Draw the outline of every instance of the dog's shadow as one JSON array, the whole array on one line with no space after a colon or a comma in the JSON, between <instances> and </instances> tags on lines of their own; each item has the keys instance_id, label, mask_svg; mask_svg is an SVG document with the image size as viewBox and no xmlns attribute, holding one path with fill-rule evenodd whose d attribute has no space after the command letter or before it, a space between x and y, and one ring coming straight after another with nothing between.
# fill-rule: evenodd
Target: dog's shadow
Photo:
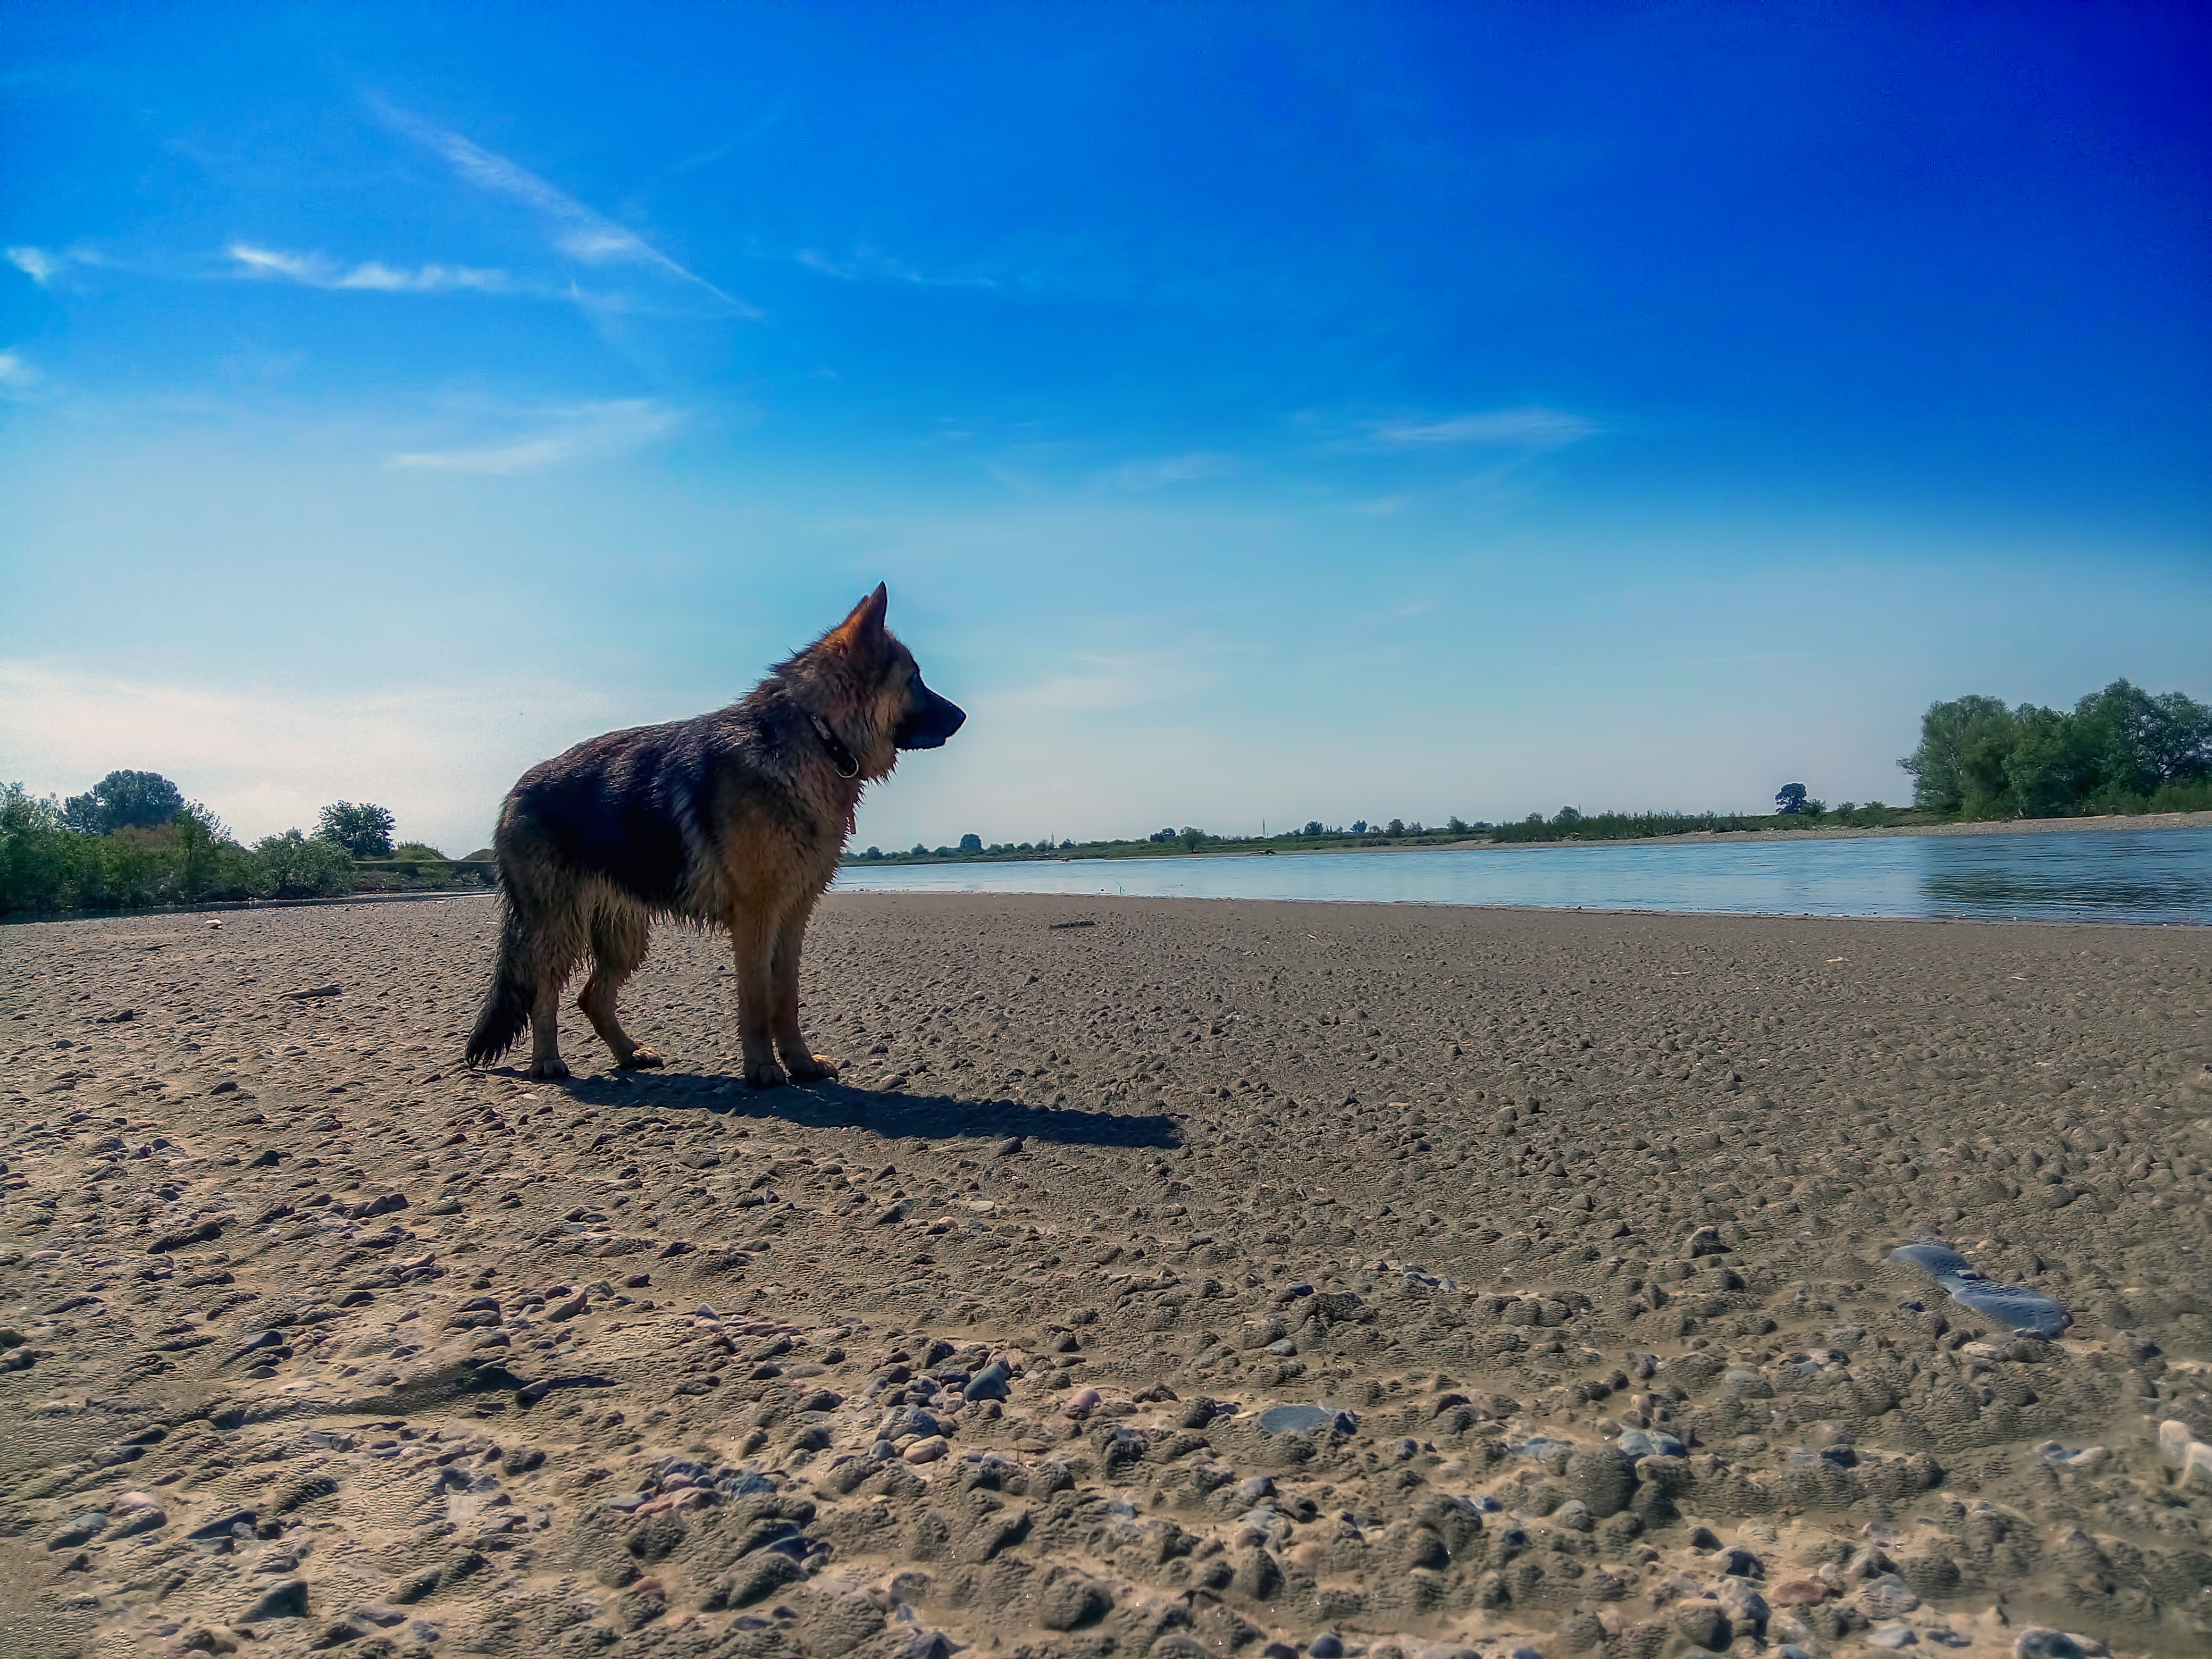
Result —
<instances>
[{"instance_id":1,"label":"dog's shadow","mask_svg":"<svg viewBox=\"0 0 2212 1659\"><path fill-rule=\"evenodd\" d=\"M868 1090L831 1081L760 1090L726 1076L665 1070L574 1077L554 1085L577 1103L637 1111L693 1111L750 1120L775 1120L811 1128L860 1127L890 1139L912 1136L930 1139L981 1137L1013 1138L1058 1145L1171 1149L1182 1144L1174 1118L1164 1113L1121 1115L1097 1110L1030 1105L1007 1099Z\"/></svg>"}]
</instances>

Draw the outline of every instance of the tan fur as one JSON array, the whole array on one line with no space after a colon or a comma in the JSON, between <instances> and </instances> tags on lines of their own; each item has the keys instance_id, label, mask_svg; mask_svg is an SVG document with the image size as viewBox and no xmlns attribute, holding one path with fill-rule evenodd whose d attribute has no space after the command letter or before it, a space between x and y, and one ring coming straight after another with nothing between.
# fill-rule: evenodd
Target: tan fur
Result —
<instances>
[{"instance_id":1,"label":"tan fur","mask_svg":"<svg viewBox=\"0 0 2212 1659\"><path fill-rule=\"evenodd\" d=\"M625 1033L616 1014L619 988L645 959L652 922L663 914L726 929L733 944L745 1078L758 1087L834 1076L836 1063L811 1051L799 1021L799 962L806 921L833 876L865 785L892 772L901 748L941 744L965 716L923 685L911 654L883 626L887 596L880 586L838 627L784 664L738 704L696 720L606 734L527 772L506 799L494 843L505 901L499 963L466 1055L471 1064L487 1064L530 1025L532 1078L566 1077L556 1036L560 994L577 963L588 955L594 966L577 1004L621 1066L659 1066L664 1056Z\"/></svg>"}]
</instances>

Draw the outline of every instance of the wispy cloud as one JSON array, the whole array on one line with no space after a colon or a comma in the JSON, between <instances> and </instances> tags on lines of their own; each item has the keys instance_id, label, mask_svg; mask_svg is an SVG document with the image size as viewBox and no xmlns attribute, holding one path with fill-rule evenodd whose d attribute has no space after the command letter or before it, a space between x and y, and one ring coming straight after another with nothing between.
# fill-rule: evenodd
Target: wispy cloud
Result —
<instances>
[{"instance_id":1,"label":"wispy cloud","mask_svg":"<svg viewBox=\"0 0 2212 1659\"><path fill-rule=\"evenodd\" d=\"M101 267L112 264L107 258L88 246L79 245L65 249L45 248L32 245L15 245L4 248L6 259L41 287L49 287L74 266Z\"/></svg>"},{"instance_id":2,"label":"wispy cloud","mask_svg":"<svg viewBox=\"0 0 2212 1659\"><path fill-rule=\"evenodd\" d=\"M1431 449L1476 447L1543 450L1564 447L1596 434L1601 429L1594 421L1571 412L1536 405L1443 417L1403 418L1368 422L1364 432L1368 443L1393 449Z\"/></svg>"},{"instance_id":3,"label":"wispy cloud","mask_svg":"<svg viewBox=\"0 0 2212 1659\"><path fill-rule=\"evenodd\" d=\"M40 384L46 377L14 350L0 350L0 396L15 397L27 393Z\"/></svg>"},{"instance_id":4,"label":"wispy cloud","mask_svg":"<svg viewBox=\"0 0 2212 1659\"><path fill-rule=\"evenodd\" d=\"M943 275L925 272L870 246L862 246L839 258L813 248L800 249L791 256L797 264L818 273L844 282L889 281L925 287L994 289L1000 285L994 277L967 274Z\"/></svg>"},{"instance_id":5,"label":"wispy cloud","mask_svg":"<svg viewBox=\"0 0 2212 1659\"><path fill-rule=\"evenodd\" d=\"M587 264L633 264L647 266L705 291L726 306L750 315L754 309L677 261L632 230L608 218L526 169L458 134L380 101L379 111L394 128L439 154L464 180L483 191L521 203L550 223L554 246L568 256Z\"/></svg>"},{"instance_id":6,"label":"wispy cloud","mask_svg":"<svg viewBox=\"0 0 2212 1659\"><path fill-rule=\"evenodd\" d=\"M1108 474L1108 481L1115 488L1132 492L1146 492L1176 484L1193 483L1225 476L1236 469L1235 457L1214 453L1195 452L1155 460L1127 464Z\"/></svg>"},{"instance_id":7,"label":"wispy cloud","mask_svg":"<svg viewBox=\"0 0 2212 1659\"><path fill-rule=\"evenodd\" d=\"M226 250L239 275L250 277L283 279L320 289L393 293L437 293L471 290L489 293L514 293L519 287L506 271L430 263L408 270L371 260L347 266L318 253L297 253L234 241Z\"/></svg>"},{"instance_id":8,"label":"wispy cloud","mask_svg":"<svg viewBox=\"0 0 2212 1659\"><path fill-rule=\"evenodd\" d=\"M390 465L408 469L497 476L530 472L633 450L678 424L680 414L649 399L603 401L541 412L537 430L491 444L395 453L389 458Z\"/></svg>"},{"instance_id":9,"label":"wispy cloud","mask_svg":"<svg viewBox=\"0 0 2212 1659\"><path fill-rule=\"evenodd\" d=\"M9 261L40 286L46 286L61 271L66 262L66 256L31 246L12 246L6 248L6 256Z\"/></svg>"}]
</instances>

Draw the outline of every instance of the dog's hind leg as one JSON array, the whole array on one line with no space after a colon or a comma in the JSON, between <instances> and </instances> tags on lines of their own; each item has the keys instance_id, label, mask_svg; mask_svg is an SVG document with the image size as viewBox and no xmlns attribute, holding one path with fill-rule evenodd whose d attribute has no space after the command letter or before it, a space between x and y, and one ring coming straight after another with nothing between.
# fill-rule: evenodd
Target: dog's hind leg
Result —
<instances>
[{"instance_id":1,"label":"dog's hind leg","mask_svg":"<svg viewBox=\"0 0 2212 1659\"><path fill-rule=\"evenodd\" d=\"M815 902L810 898L793 906L785 915L777 931L770 963L773 1002L771 1029L784 1066L793 1080L813 1081L836 1078L839 1068L833 1059L813 1054L799 1023L800 957L805 933Z\"/></svg>"},{"instance_id":2,"label":"dog's hind leg","mask_svg":"<svg viewBox=\"0 0 2212 1659\"><path fill-rule=\"evenodd\" d=\"M558 903L534 930L526 947L532 994L529 1016L533 1045L527 1075L537 1080L558 1080L572 1075L559 1054L558 1030L561 995L569 974L585 949L584 926L576 894L563 892Z\"/></svg>"},{"instance_id":3,"label":"dog's hind leg","mask_svg":"<svg viewBox=\"0 0 2212 1659\"><path fill-rule=\"evenodd\" d=\"M593 970L577 1003L622 1068L652 1068L665 1065L664 1056L654 1048L637 1043L622 1028L616 1012L620 988L645 960L649 939L650 920L639 906L604 897L594 910L591 930Z\"/></svg>"}]
</instances>

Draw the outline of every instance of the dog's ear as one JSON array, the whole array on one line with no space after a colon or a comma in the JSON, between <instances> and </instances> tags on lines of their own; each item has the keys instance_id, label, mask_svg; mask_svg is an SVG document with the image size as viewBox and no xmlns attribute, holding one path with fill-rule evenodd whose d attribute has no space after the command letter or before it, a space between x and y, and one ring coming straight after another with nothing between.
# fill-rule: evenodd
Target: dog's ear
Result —
<instances>
[{"instance_id":1,"label":"dog's ear","mask_svg":"<svg viewBox=\"0 0 2212 1659\"><path fill-rule=\"evenodd\" d=\"M886 635L887 586L880 582L872 592L858 604L832 636L842 645L865 650L880 648Z\"/></svg>"}]
</instances>

